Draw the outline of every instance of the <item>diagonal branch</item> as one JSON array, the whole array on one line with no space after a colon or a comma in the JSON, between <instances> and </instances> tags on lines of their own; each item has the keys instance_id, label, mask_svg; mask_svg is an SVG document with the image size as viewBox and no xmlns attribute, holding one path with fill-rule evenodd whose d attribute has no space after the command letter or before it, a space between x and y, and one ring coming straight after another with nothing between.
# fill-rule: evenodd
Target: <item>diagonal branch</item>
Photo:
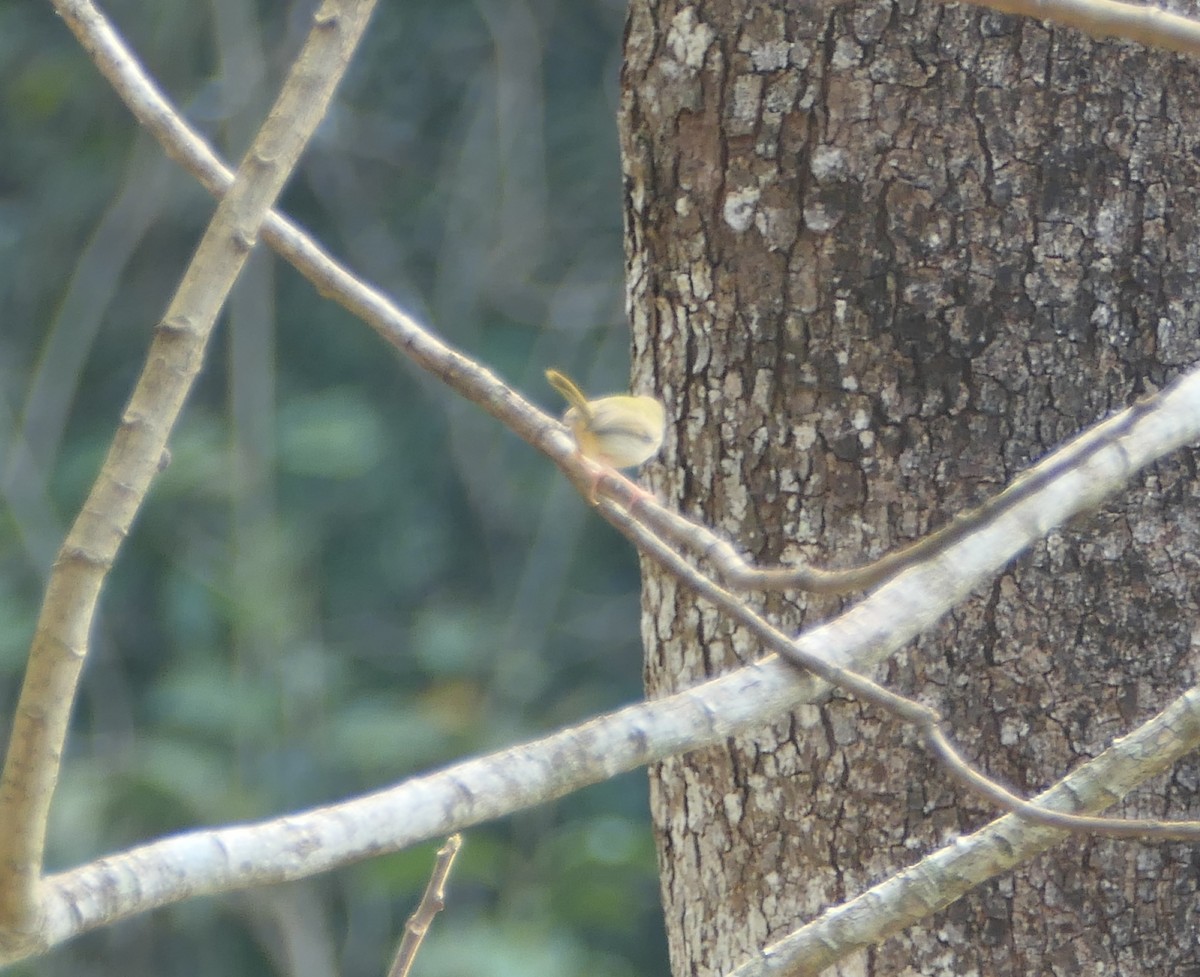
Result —
<instances>
[{"instance_id":1,"label":"diagonal branch","mask_svg":"<svg viewBox=\"0 0 1200 977\"><path fill-rule=\"evenodd\" d=\"M262 238L314 285L319 294L338 302L411 360L505 424L519 436L562 465L570 465L575 451L560 424L533 406L486 369L441 340L393 303L384 293L362 282L288 219L272 211L262 225ZM191 129L145 71L106 18L90 0L50 0L60 16L140 124L152 134L169 157L178 162L218 199L227 192L234 175L200 136Z\"/></svg>"},{"instance_id":2,"label":"diagonal branch","mask_svg":"<svg viewBox=\"0 0 1200 977\"><path fill-rule=\"evenodd\" d=\"M314 26L276 104L253 143L228 193L219 205L188 270L155 333L146 361L100 474L60 550L39 617L0 785L0 931L19 944L38 928L39 889L47 816L57 778L73 700L88 647L88 636L102 584L165 456L167 438L203 361L204 350L219 311L258 237L259 229L326 108L372 10L374 0L326 0L314 16Z\"/></svg>"},{"instance_id":3,"label":"diagonal branch","mask_svg":"<svg viewBox=\"0 0 1200 977\"><path fill-rule=\"evenodd\" d=\"M1023 821L1018 815L1006 815L968 836L956 840L856 897L829 910L813 921L767 947L730 973L726 977L781 977L817 973L856 950L875 944L955 901L975 887L1056 844L1066 836L1064 831ZM1110 805L1146 779L1163 772L1182 757L1200 746L1200 687L1193 687L1175 700L1166 709L1036 798L1037 805L1060 811L1095 811Z\"/></svg>"}]
</instances>

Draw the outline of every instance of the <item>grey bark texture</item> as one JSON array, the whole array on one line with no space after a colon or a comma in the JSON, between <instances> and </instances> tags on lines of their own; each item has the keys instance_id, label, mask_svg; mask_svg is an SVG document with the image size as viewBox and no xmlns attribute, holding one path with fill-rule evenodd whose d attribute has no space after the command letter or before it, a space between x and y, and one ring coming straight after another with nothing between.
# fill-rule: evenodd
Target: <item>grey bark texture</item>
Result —
<instances>
[{"instance_id":1,"label":"grey bark texture","mask_svg":"<svg viewBox=\"0 0 1200 977\"><path fill-rule=\"evenodd\" d=\"M736 539L758 562L862 563L925 533L997 491L1032 459L1200 359L1197 208L1200 197L1200 66L1186 59L973 8L911 3L631 0L621 104L630 300L638 388L656 385L668 403L669 441L651 476L659 496ZM958 741L985 771L1029 794L1055 780L1195 681L1200 528L1195 451L1150 470L1112 505L1047 540L877 674L887 685L935 704L951 718ZM650 774L670 946L675 975L720 975L757 948L995 814L953 787L901 726L836 693L831 700L714 749L666 761ZM1197 855L1189 848L1075 839L838 969L847 974L1200 974ZM647 566L644 624L649 693L666 694L761 655L757 645ZM1127 800L1125 816L1198 817L1200 768L1191 762ZM845 602L780 595L751 599L791 630L824 619Z\"/></svg>"}]
</instances>

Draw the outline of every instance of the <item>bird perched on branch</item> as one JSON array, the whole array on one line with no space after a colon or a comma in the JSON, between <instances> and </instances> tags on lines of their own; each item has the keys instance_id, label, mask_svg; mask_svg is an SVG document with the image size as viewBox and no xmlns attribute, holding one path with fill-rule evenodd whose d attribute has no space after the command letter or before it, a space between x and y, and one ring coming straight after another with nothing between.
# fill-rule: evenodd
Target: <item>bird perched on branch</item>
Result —
<instances>
[{"instance_id":1,"label":"bird perched on branch","mask_svg":"<svg viewBox=\"0 0 1200 977\"><path fill-rule=\"evenodd\" d=\"M548 369L545 374L548 381L570 404L562 419L570 430L581 454L594 461L617 469L637 466L652 457L662 445L665 433L665 410L663 404L653 397L642 395L612 395L589 401L573 381L558 370Z\"/></svg>"}]
</instances>

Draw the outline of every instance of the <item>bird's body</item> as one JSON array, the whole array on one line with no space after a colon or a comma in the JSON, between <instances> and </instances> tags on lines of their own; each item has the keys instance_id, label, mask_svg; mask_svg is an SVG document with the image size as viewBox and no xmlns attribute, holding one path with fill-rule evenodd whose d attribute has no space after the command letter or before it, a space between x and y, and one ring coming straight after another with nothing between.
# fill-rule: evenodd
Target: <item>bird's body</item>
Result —
<instances>
[{"instance_id":1,"label":"bird's body","mask_svg":"<svg viewBox=\"0 0 1200 977\"><path fill-rule=\"evenodd\" d=\"M574 407L568 409L563 420L571 429L581 453L588 457L616 468L624 468L640 465L654 455L662 444L665 416L663 406L652 397L615 395L588 402L591 417L585 417Z\"/></svg>"},{"instance_id":2,"label":"bird's body","mask_svg":"<svg viewBox=\"0 0 1200 977\"><path fill-rule=\"evenodd\" d=\"M654 455L662 445L665 432L665 408L656 398L642 395L612 395L589 401L568 377L556 370L546 370L547 379L571 405L562 418L571 431L581 454L595 461L617 468L633 467L641 464Z\"/></svg>"}]
</instances>

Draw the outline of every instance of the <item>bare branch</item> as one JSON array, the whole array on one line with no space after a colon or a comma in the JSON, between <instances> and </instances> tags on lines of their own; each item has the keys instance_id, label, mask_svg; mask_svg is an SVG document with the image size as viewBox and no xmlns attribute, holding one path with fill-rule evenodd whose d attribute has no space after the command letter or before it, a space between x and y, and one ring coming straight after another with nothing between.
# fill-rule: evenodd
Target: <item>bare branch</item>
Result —
<instances>
[{"instance_id":1,"label":"bare branch","mask_svg":"<svg viewBox=\"0 0 1200 977\"><path fill-rule=\"evenodd\" d=\"M438 851L434 869L419 904L406 923L405 932L388 972L388 977L407 977L435 915L444 908L445 885L462 843L461 834L453 834Z\"/></svg>"},{"instance_id":2,"label":"bare branch","mask_svg":"<svg viewBox=\"0 0 1200 977\"><path fill-rule=\"evenodd\" d=\"M1200 22L1147 4L1120 3L1113 0L966 0L974 5L1073 27L1095 38L1115 38L1132 40L1170 51L1189 54L1200 54Z\"/></svg>"},{"instance_id":3,"label":"bare branch","mask_svg":"<svg viewBox=\"0 0 1200 977\"><path fill-rule=\"evenodd\" d=\"M60 550L39 617L0 786L0 928L15 944L30 938L38 928L38 894L48 810L57 778L71 709L100 589L164 456L167 438L203 360L204 349L221 306L256 240L260 226L324 112L373 7L374 0L326 0L314 16L314 28L278 100L251 147L229 192L219 205L188 270L157 329L146 362L100 474Z\"/></svg>"}]
</instances>

